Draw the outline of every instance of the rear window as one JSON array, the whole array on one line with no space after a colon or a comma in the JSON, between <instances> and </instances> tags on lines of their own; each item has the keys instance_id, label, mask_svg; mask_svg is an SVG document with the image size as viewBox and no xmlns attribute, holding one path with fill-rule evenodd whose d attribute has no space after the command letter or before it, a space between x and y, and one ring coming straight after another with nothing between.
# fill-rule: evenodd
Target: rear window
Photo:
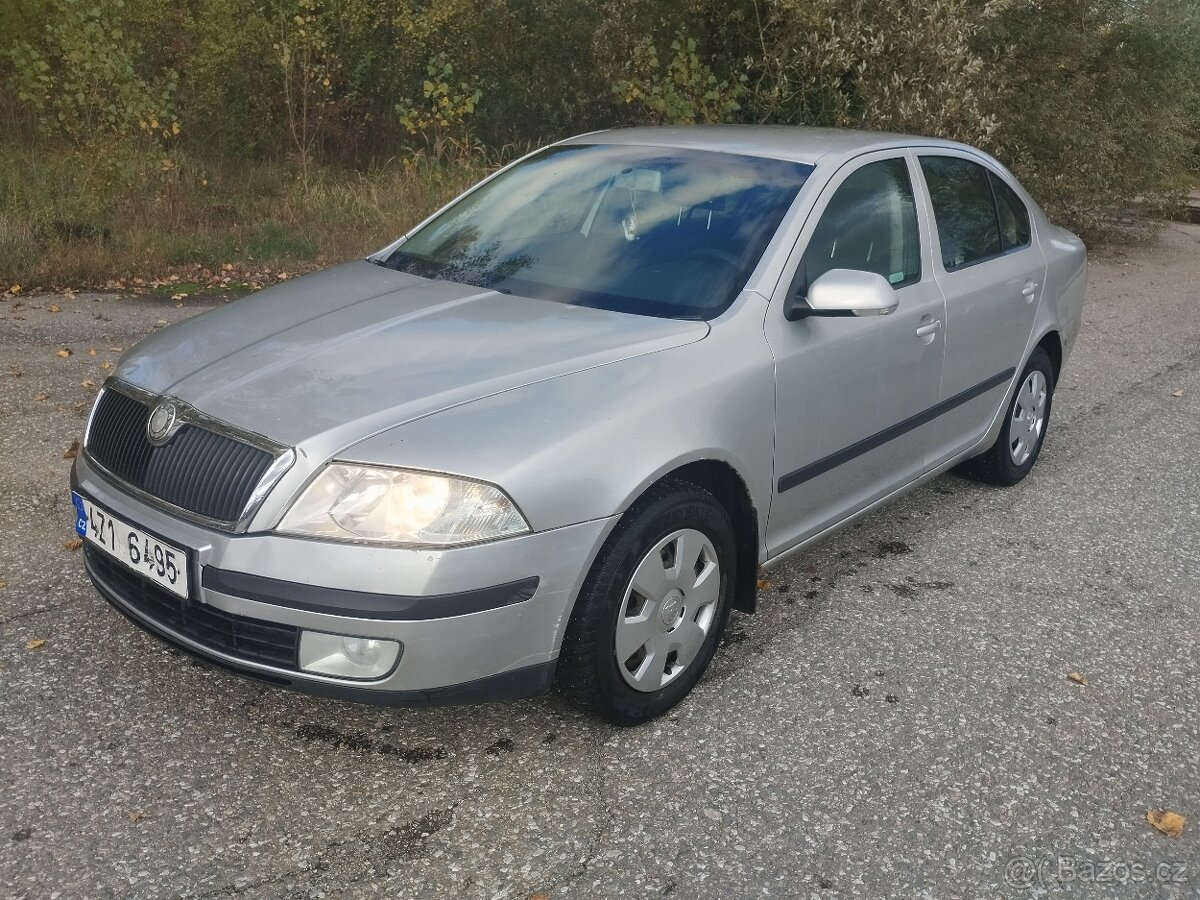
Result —
<instances>
[{"instance_id":1,"label":"rear window","mask_svg":"<svg viewBox=\"0 0 1200 900\"><path fill-rule=\"evenodd\" d=\"M1031 241L1031 232L1028 210L1016 194L1006 183L993 173L988 172L995 199L999 220L1003 251L1008 251L1029 245Z\"/></svg>"},{"instance_id":2,"label":"rear window","mask_svg":"<svg viewBox=\"0 0 1200 900\"><path fill-rule=\"evenodd\" d=\"M930 194L937 226L943 263L946 270L951 271L999 255L1002 251L1000 229L988 171L978 164L956 157L932 156L920 158L920 162Z\"/></svg>"}]
</instances>

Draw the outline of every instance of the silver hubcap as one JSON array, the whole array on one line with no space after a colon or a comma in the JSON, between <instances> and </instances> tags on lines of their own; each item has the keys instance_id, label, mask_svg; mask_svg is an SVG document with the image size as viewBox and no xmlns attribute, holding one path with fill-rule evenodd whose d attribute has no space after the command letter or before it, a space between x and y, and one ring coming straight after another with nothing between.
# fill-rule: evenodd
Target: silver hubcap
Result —
<instances>
[{"instance_id":1,"label":"silver hubcap","mask_svg":"<svg viewBox=\"0 0 1200 900\"><path fill-rule=\"evenodd\" d=\"M1041 438L1045 423L1047 399L1047 385L1045 377L1040 371L1034 370L1028 374L1017 393L1014 405L1012 418L1009 429L1009 449L1013 463L1018 466L1023 465L1036 449Z\"/></svg>"},{"instance_id":2,"label":"silver hubcap","mask_svg":"<svg viewBox=\"0 0 1200 900\"><path fill-rule=\"evenodd\" d=\"M637 567L625 593L616 626L615 651L618 667L625 681L636 690L647 692L658 690L679 676L695 660L714 622L720 590L720 569L714 545L703 533L693 529L684 529L668 535L649 551Z\"/></svg>"}]
</instances>

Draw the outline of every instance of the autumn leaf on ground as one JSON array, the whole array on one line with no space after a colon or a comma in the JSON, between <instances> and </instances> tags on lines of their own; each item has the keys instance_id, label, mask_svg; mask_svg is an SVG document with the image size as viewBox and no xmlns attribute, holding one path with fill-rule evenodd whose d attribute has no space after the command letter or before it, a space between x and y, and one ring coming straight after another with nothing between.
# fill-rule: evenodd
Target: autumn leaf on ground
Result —
<instances>
[{"instance_id":1,"label":"autumn leaf on ground","mask_svg":"<svg viewBox=\"0 0 1200 900\"><path fill-rule=\"evenodd\" d=\"M63 358L68 358L72 355L72 351L68 348L64 347L56 352L56 356Z\"/></svg>"},{"instance_id":2,"label":"autumn leaf on ground","mask_svg":"<svg viewBox=\"0 0 1200 900\"><path fill-rule=\"evenodd\" d=\"M101 370L108 370L112 368L111 364L107 359L101 363Z\"/></svg>"},{"instance_id":3,"label":"autumn leaf on ground","mask_svg":"<svg viewBox=\"0 0 1200 900\"><path fill-rule=\"evenodd\" d=\"M7 582L3 581L0 581L0 589L3 589L7 587Z\"/></svg>"},{"instance_id":4,"label":"autumn leaf on ground","mask_svg":"<svg viewBox=\"0 0 1200 900\"><path fill-rule=\"evenodd\" d=\"M771 589L771 584L768 580L762 579L757 579L757 589L764 591Z\"/></svg>"},{"instance_id":5,"label":"autumn leaf on ground","mask_svg":"<svg viewBox=\"0 0 1200 900\"><path fill-rule=\"evenodd\" d=\"M50 304L48 307L48 311L51 313L57 313L61 312L61 307L57 304Z\"/></svg>"},{"instance_id":6,"label":"autumn leaf on ground","mask_svg":"<svg viewBox=\"0 0 1200 900\"><path fill-rule=\"evenodd\" d=\"M87 388L94 388L96 385L95 381L91 378L86 378L80 383L82 387Z\"/></svg>"},{"instance_id":7,"label":"autumn leaf on ground","mask_svg":"<svg viewBox=\"0 0 1200 900\"><path fill-rule=\"evenodd\" d=\"M65 541L63 545L64 549L72 552L78 550L83 544L82 538L76 536Z\"/></svg>"},{"instance_id":8,"label":"autumn leaf on ground","mask_svg":"<svg viewBox=\"0 0 1200 900\"><path fill-rule=\"evenodd\" d=\"M29 651L40 649L44 646L46 642L44 639L35 638L33 639L29 639L25 644L25 649Z\"/></svg>"},{"instance_id":9,"label":"autumn leaf on ground","mask_svg":"<svg viewBox=\"0 0 1200 900\"><path fill-rule=\"evenodd\" d=\"M109 352L119 353L123 352L123 348L119 347L112 346L108 347Z\"/></svg>"},{"instance_id":10,"label":"autumn leaf on ground","mask_svg":"<svg viewBox=\"0 0 1200 900\"><path fill-rule=\"evenodd\" d=\"M1174 391L1171 396L1175 398L1181 398L1184 394L1183 388L1178 390Z\"/></svg>"},{"instance_id":11,"label":"autumn leaf on ground","mask_svg":"<svg viewBox=\"0 0 1200 900\"><path fill-rule=\"evenodd\" d=\"M549 900L549 895L545 893L541 892L537 892L530 895L529 900Z\"/></svg>"},{"instance_id":12,"label":"autumn leaf on ground","mask_svg":"<svg viewBox=\"0 0 1200 900\"><path fill-rule=\"evenodd\" d=\"M138 823L144 818L144 814L142 810L132 810L128 812L128 819L133 823Z\"/></svg>"},{"instance_id":13,"label":"autumn leaf on ground","mask_svg":"<svg viewBox=\"0 0 1200 900\"><path fill-rule=\"evenodd\" d=\"M93 357L97 355L97 351L94 347L89 349L88 354L88 355Z\"/></svg>"},{"instance_id":14,"label":"autumn leaf on ground","mask_svg":"<svg viewBox=\"0 0 1200 900\"><path fill-rule=\"evenodd\" d=\"M18 364L10 364L10 374L14 377L21 377L23 374L23 368Z\"/></svg>"},{"instance_id":15,"label":"autumn leaf on ground","mask_svg":"<svg viewBox=\"0 0 1200 900\"><path fill-rule=\"evenodd\" d=\"M1088 686L1088 681L1080 673L1073 671L1067 674L1067 679L1072 682L1084 686Z\"/></svg>"},{"instance_id":16,"label":"autumn leaf on ground","mask_svg":"<svg viewBox=\"0 0 1200 900\"><path fill-rule=\"evenodd\" d=\"M40 392L34 396L34 400L40 402L47 400L50 396L44 392Z\"/></svg>"},{"instance_id":17,"label":"autumn leaf on ground","mask_svg":"<svg viewBox=\"0 0 1200 900\"><path fill-rule=\"evenodd\" d=\"M1172 811L1162 810L1148 810L1145 815L1146 821L1158 831L1172 838L1179 838L1186 824L1186 818L1180 814Z\"/></svg>"},{"instance_id":18,"label":"autumn leaf on ground","mask_svg":"<svg viewBox=\"0 0 1200 900\"><path fill-rule=\"evenodd\" d=\"M7 292L10 295L15 296L21 294L22 286L18 283L13 283L9 288Z\"/></svg>"},{"instance_id":19,"label":"autumn leaf on ground","mask_svg":"<svg viewBox=\"0 0 1200 900\"><path fill-rule=\"evenodd\" d=\"M77 457L80 447L80 443L78 440L74 440L68 449L64 452L63 457L65 459L74 459Z\"/></svg>"}]
</instances>

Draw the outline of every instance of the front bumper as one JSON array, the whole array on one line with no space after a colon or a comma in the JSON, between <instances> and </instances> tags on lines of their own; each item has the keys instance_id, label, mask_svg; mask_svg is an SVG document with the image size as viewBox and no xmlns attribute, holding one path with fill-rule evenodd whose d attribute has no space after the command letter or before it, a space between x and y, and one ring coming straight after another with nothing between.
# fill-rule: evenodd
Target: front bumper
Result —
<instances>
[{"instance_id":1,"label":"front bumper","mask_svg":"<svg viewBox=\"0 0 1200 900\"><path fill-rule=\"evenodd\" d=\"M138 575L108 571L96 556L86 562L89 575L107 601L142 628L186 652L243 675L317 694L388 705L472 702L537 694L548 687L574 596L612 520L600 520L474 546L444 550L379 547L303 539L271 533L231 534L185 522L125 493L98 474L81 453L72 474L73 487L121 517L192 551L194 597L184 605L184 616L154 604L162 598L147 597ZM404 649L393 672L375 681L354 681L304 672L282 662L239 653L236 640L209 639L215 632L187 624L197 616L234 632L305 630L399 641Z\"/></svg>"}]
</instances>

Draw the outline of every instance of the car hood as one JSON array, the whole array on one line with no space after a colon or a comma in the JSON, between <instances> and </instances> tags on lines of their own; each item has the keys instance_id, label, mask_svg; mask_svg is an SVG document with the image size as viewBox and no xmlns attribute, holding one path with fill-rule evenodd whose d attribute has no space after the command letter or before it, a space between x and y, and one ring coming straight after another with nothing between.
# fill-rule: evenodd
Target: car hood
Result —
<instances>
[{"instance_id":1,"label":"car hood","mask_svg":"<svg viewBox=\"0 0 1200 900\"><path fill-rule=\"evenodd\" d=\"M318 456L326 456L379 431L464 403L531 383L696 341L708 334L707 323L643 317L502 294L468 285L431 281L360 260L278 286L163 330L141 342L122 359L114 376L155 393L173 396L216 418Z\"/></svg>"}]
</instances>

